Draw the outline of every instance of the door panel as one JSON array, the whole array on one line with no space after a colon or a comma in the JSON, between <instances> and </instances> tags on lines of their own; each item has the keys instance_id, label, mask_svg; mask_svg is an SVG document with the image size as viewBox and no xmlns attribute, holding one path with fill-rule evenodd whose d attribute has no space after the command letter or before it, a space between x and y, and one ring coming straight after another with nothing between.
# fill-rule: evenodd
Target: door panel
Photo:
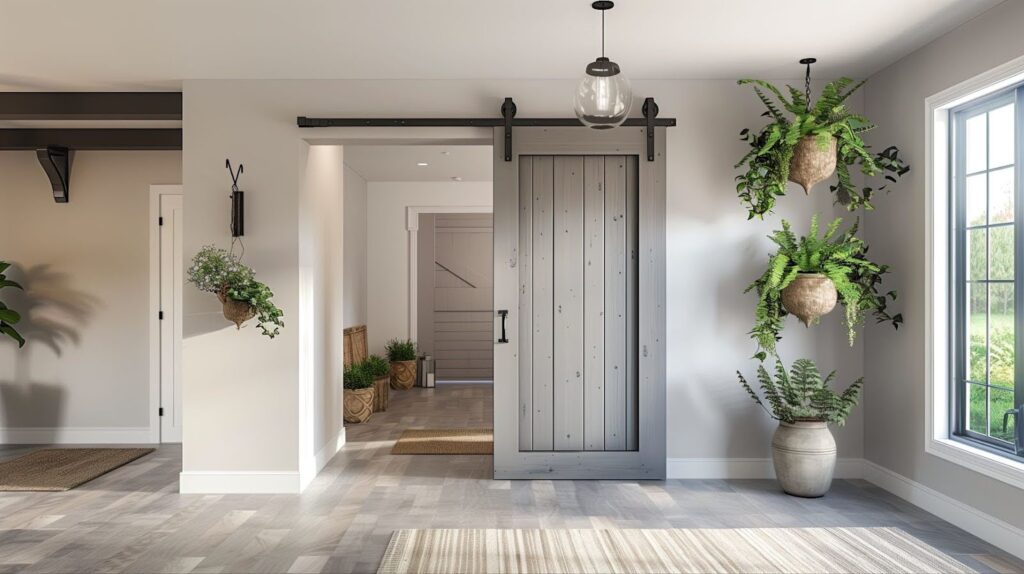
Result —
<instances>
[{"instance_id":1,"label":"door panel","mask_svg":"<svg viewBox=\"0 0 1024 574\"><path fill-rule=\"evenodd\" d=\"M622 128L600 132L579 128L515 128L512 161L504 161L504 130L495 129L494 198L494 277L495 309L509 310L504 319L497 313L492 317L495 378L495 478L587 478L604 479L663 478L665 472L664 229L664 129L656 128L654 161L647 161L645 129Z\"/></svg>"},{"instance_id":2,"label":"door panel","mask_svg":"<svg viewBox=\"0 0 1024 574\"><path fill-rule=\"evenodd\" d=\"M163 414L160 418L161 442L176 443L182 441L181 383L182 291L184 283L183 268L183 200L181 195L160 195L160 215L162 222L160 229L160 309L163 317L160 323L160 405Z\"/></svg>"}]
</instances>

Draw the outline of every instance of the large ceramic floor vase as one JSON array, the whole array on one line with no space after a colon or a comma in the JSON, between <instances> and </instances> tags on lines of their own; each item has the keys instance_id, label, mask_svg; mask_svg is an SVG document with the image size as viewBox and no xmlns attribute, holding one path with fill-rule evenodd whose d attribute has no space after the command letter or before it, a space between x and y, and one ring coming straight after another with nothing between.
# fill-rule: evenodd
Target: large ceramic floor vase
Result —
<instances>
[{"instance_id":1,"label":"large ceramic floor vase","mask_svg":"<svg viewBox=\"0 0 1024 574\"><path fill-rule=\"evenodd\" d=\"M392 361L391 366L392 371L391 378L391 382L392 388L404 390L412 388L416 381L417 365L417 360L410 360L406 361Z\"/></svg>"},{"instance_id":2,"label":"large ceramic floor vase","mask_svg":"<svg viewBox=\"0 0 1024 574\"><path fill-rule=\"evenodd\" d=\"M362 423L367 421L374 412L374 407L375 387L360 389L345 389L343 393L343 409L344 421L348 423Z\"/></svg>"},{"instance_id":3,"label":"large ceramic floor vase","mask_svg":"<svg viewBox=\"0 0 1024 574\"><path fill-rule=\"evenodd\" d=\"M802 497L821 497L829 490L833 477L837 457L836 442L825 422L813 421L800 421L792 423L781 422L773 437L772 444L773 460L777 478L784 491L789 494Z\"/></svg>"},{"instance_id":4,"label":"large ceramic floor vase","mask_svg":"<svg viewBox=\"0 0 1024 574\"><path fill-rule=\"evenodd\" d=\"M829 178L835 172L837 161L837 139L833 136L825 147L820 146L816 136L810 135L803 137L795 146L793 155L790 161L789 180L800 185L808 195L814 185Z\"/></svg>"}]
</instances>

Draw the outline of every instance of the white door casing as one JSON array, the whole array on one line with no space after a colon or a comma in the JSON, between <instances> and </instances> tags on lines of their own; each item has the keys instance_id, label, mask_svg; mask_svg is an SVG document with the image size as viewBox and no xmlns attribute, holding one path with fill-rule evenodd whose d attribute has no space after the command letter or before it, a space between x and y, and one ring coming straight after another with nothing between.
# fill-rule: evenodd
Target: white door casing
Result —
<instances>
[{"instance_id":1,"label":"white door casing","mask_svg":"<svg viewBox=\"0 0 1024 574\"><path fill-rule=\"evenodd\" d=\"M181 351L182 347L182 295L184 283L183 242L183 199L181 186L151 186L151 215L154 210L153 224L154 232L151 241L151 311L155 325L151 330L152 341L151 346L151 376L155 376L155 381L151 381L151 398L153 442L177 443L182 441Z\"/></svg>"}]
</instances>

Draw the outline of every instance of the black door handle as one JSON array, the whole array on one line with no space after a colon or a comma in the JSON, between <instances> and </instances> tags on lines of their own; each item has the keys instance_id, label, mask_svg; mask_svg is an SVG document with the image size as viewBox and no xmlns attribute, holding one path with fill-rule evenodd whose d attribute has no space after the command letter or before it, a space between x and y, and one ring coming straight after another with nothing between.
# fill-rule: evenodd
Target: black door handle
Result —
<instances>
[{"instance_id":1,"label":"black door handle","mask_svg":"<svg viewBox=\"0 0 1024 574\"><path fill-rule=\"evenodd\" d=\"M499 310L498 313L501 318L501 335L497 342L500 343L507 343L509 342L506 335L506 321L508 314L508 310Z\"/></svg>"}]
</instances>

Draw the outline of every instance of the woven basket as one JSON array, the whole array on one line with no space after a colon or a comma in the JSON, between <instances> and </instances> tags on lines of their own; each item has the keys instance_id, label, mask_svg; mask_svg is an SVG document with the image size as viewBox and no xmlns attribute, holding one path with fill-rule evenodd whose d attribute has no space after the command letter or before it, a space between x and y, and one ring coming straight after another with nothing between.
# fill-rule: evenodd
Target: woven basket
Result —
<instances>
[{"instance_id":1,"label":"woven basket","mask_svg":"<svg viewBox=\"0 0 1024 574\"><path fill-rule=\"evenodd\" d=\"M375 393L374 404L374 412L382 412L387 410L389 401L389 394L390 380L388 376L385 376L374 380Z\"/></svg>"},{"instance_id":2,"label":"woven basket","mask_svg":"<svg viewBox=\"0 0 1024 574\"><path fill-rule=\"evenodd\" d=\"M800 273L781 293L782 304L786 311L796 316L807 326L832 310L837 302L837 293L834 283L825 275L814 273Z\"/></svg>"},{"instance_id":3,"label":"woven basket","mask_svg":"<svg viewBox=\"0 0 1024 574\"><path fill-rule=\"evenodd\" d=\"M417 365L417 360L410 360L406 361L393 361L391 364L392 373L391 374L391 386L396 389L405 390L412 388L416 381Z\"/></svg>"},{"instance_id":4,"label":"woven basket","mask_svg":"<svg viewBox=\"0 0 1024 574\"><path fill-rule=\"evenodd\" d=\"M256 313L252 305L247 302L234 300L228 297L223 293L218 293L218 297L222 304L223 308L223 314L226 319L235 324L237 329L240 329L243 323L255 317Z\"/></svg>"},{"instance_id":5,"label":"woven basket","mask_svg":"<svg viewBox=\"0 0 1024 574\"><path fill-rule=\"evenodd\" d=\"M802 138L796 145L790 163L789 180L802 186L804 190L808 194L814 185L830 177L835 171L837 160L837 139L832 137L828 146L824 150L818 145L816 136L810 135Z\"/></svg>"},{"instance_id":6,"label":"woven basket","mask_svg":"<svg viewBox=\"0 0 1024 574\"><path fill-rule=\"evenodd\" d=\"M362 423L367 421L374 411L374 407L375 387L351 390L346 388L343 393L343 407L344 421L348 423Z\"/></svg>"}]
</instances>

